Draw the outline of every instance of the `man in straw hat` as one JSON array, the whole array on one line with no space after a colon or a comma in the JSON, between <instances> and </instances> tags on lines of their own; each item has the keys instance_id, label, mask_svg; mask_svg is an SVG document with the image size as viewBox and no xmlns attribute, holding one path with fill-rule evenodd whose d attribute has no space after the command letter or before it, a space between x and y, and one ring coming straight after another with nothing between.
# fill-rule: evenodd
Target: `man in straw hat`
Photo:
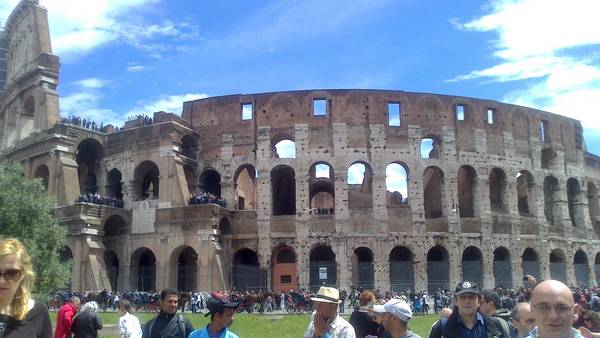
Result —
<instances>
[{"instance_id":1,"label":"man in straw hat","mask_svg":"<svg viewBox=\"0 0 600 338\"><path fill-rule=\"evenodd\" d=\"M340 302L339 292L336 288L321 286L316 296L311 298L314 303L314 310L311 321L303 338L355 338L355 332L353 327L337 313L338 305Z\"/></svg>"}]
</instances>

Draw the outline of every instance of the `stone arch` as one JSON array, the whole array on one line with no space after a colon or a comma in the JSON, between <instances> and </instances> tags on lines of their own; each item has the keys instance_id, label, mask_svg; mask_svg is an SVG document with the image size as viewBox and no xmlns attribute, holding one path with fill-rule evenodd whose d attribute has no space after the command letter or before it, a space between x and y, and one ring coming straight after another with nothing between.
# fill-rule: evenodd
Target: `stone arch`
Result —
<instances>
[{"instance_id":1,"label":"stone arch","mask_svg":"<svg viewBox=\"0 0 600 338\"><path fill-rule=\"evenodd\" d=\"M170 276L176 280L177 290L185 292L193 291L198 289L197 281L198 261L198 253L191 247L186 245L182 245L173 250L169 261L170 265Z\"/></svg>"},{"instance_id":2,"label":"stone arch","mask_svg":"<svg viewBox=\"0 0 600 338\"><path fill-rule=\"evenodd\" d=\"M444 179L443 171L439 168L434 166L431 166L426 168L423 174L424 196L424 204L425 218L427 219L443 217L443 205Z\"/></svg>"},{"instance_id":3,"label":"stone arch","mask_svg":"<svg viewBox=\"0 0 600 338\"><path fill-rule=\"evenodd\" d=\"M108 172L106 190L108 195L117 199L121 200L123 199L122 186L122 174L118 169L114 168Z\"/></svg>"},{"instance_id":4,"label":"stone arch","mask_svg":"<svg viewBox=\"0 0 600 338\"><path fill-rule=\"evenodd\" d=\"M122 216L118 215L112 215L106 219L103 226L104 237L110 237L124 235L128 233L128 225L126 220Z\"/></svg>"},{"instance_id":5,"label":"stone arch","mask_svg":"<svg viewBox=\"0 0 600 338\"><path fill-rule=\"evenodd\" d=\"M362 161L354 161L348 168L347 173L348 195L348 207L350 210L355 209L368 209L372 208L372 185L373 171L371 166L368 162Z\"/></svg>"},{"instance_id":6,"label":"stone arch","mask_svg":"<svg viewBox=\"0 0 600 338\"><path fill-rule=\"evenodd\" d=\"M408 197L409 171L408 167L404 162L396 161L386 165L386 200L388 208L408 204Z\"/></svg>"},{"instance_id":7,"label":"stone arch","mask_svg":"<svg viewBox=\"0 0 600 338\"><path fill-rule=\"evenodd\" d=\"M97 140L93 138L87 138L78 143L76 154L76 158L78 175L81 194L98 192L98 179L100 176L102 160L104 156L104 150L102 144Z\"/></svg>"},{"instance_id":8,"label":"stone arch","mask_svg":"<svg viewBox=\"0 0 600 338\"><path fill-rule=\"evenodd\" d=\"M560 207L561 209L560 200L560 190L559 186L558 181L555 177L551 176L547 176L544 180L544 213L547 221L549 225L554 225L556 226L560 225L560 220L561 214Z\"/></svg>"},{"instance_id":9,"label":"stone arch","mask_svg":"<svg viewBox=\"0 0 600 338\"><path fill-rule=\"evenodd\" d=\"M436 245L429 250L427 254L427 264L428 286L428 292L431 294L440 289L449 289L449 256L447 250L440 245Z\"/></svg>"},{"instance_id":10,"label":"stone arch","mask_svg":"<svg viewBox=\"0 0 600 338\"><path fill-rule=\"evenodd\" d=\"M222 217L219 223L218 228L219 231L221 235L227 235L232 234L232 228L230 220L226 217Z\"/></svg>"},{"instance_id":11,"label":"stone arch","mask_svg":"<svg viewBox=\"0 0 600 338\"><path fill-rule=\"evenodd\" d=\"M34 176L34 178L38 178L42 180L41 181L44 187L44 191L48 191L49 182L49 178L50 176L48 167L44 164L40 164L35 171Z\"/></svg>"},{"instance_id":12,"label":"stone arch","mask_svg":"<svg viewBox=\"0 0 600 338\"><path fill-rule=\"evenodd\" d=\"M147 160L138 164L134 170L134 200L159 199L159 188L160 174L158 166L152 161Z\"/></svg>"},{"instance_id":13,"label":"stone arch","mask_svg":"<svg viewBox=\"0 0 600 338\"><path fill-rule=\"evenodd\" d=\"M507 177L505 173L502 169L496 167L491 170L488 181L489 185L490 207L493 212L508 213L507 196L507 185L508 187Z\"/></svg>"},{"instance_id":14,"label":"stone arch","mask_svg":"<svg viewBox=\"0 0 600 338\"><path fill-rule=\"evenodd\" d=\"M260 290L264 289L264 285L257 253L249 248L244 248L235 252L233 257L231 274L232 278L232 286L237 290L242 292L254 290Z\"/></svg>"},{"instance_id":15,"label":"stone arch","mask_svg":"<svg viewBox=\"0 0 600 338\"><path fill-rule=\"evenodd\" d=\"M200 192L205 193L211 194L218 198L222 197L221 196L221 175L216 170L211 168L206 168L202 173L199 178L199 183L198 185Z\"/></svg>"},{"instance_id":16,"label":"stone arch","mask_svg":"<svg viewBox=\"0 0 600 338\"><path fill-rule=\"evenodd\" d=\"M600 223L600 202L598 192L598 188L594 182L588 181L588 203L589 213L590 219L595 229Z\"/></svg>"},{"instance_id":17,"label":"stone arch","mask_svg":"<svg viewBox=\"0 0 600 338\"><path fill-rule=\"evenodd\" d=\"M26 98L23 106L23 110L26 115L34 116L35 114L35 99L32 94Z\"/></svg>"},{"instance_id":18,"label":"stone arch","mask_svg":"<svg viewBox=\"0 0 600 338\"><path fill-rule=\"evenodd\" d=\"M182 137L181 142L181 155L189 158L192 159L196 160L198 149L198 141L197 137L193 135L187 134Z\"/></svg>"},{"instance_id":19,"label":"stone arch","mask_svg":"<svg viewBox=\"0 0 600 338\"><path fill-rule=\"evenodd\" d=\"M441 140L439 136L432 134L428 134L421 139L420 148L421 158L426 159L439 159L441 152Z\"/></svg>"},{"instance_id":20,"label":"stone arch","mask_svg":"<svg viewBox=\"0 0 600 338\"><path fill-rule=\"evenodd\" d=\"M296 158L296 143L293 137L288 134L276 134L272 139L272 152L274 158Z\"/></svg>"},{"instance_id":21,"label":"stone arch","mask_svg":"<svg viewBox=\"0 0 600 338\"><path fill-rule=\"evenodd\" d=\"M462 279L471 281L481 286L483 285L483 256L481 252L476 246L470 246L465 248L462 254Z\"/></svg>"},{"instance_id":22,"label":"stone arch","mask_svg":"<svg viewBox=\"0 0 600 338\"><path fill-rule=\"evenodd\" d=\"M281 245L273 251L272 268L272 282L273 290L277 292L285 292L293 289L297 289L298 285L297 280L297 260L295 251L290 245Z\"/></svg>"},{"instance_id":23,"label":"stone arch","mask_svg":"<svg viewBox=\"0 0 600 338\"><path fill-rule=\"evenodd\" d=\"M509 289L513 288L512 275L512 270L509 250L505 247L500 246L494 250L493 271L495 282L495 287L499 287Z\"/></svg>"},{"instance_id":24,"label":"stone arch","mask_svg":"<svg viewBox=\"0 0 600 338\"><path fill-rule=\"evenodd\" d=\"M550 253L549 261L550 263L550 274L552 279L558 280L564 282L562 283L567 283L566 264L564 252L560 249L553 249Z\"/></svg>"},{"instance_id":25,"label":"stone arch","mask_svg":"<svg viewBox=\"0 0 600 338\"><path fill-rule=\"evenodd\" d=\"M296 215L296 183L295 172L292 167L285 165L278 165L271 170L272 207L272 215Z\"/></svg>"},{"instance_id":26,"label":"stone arch","mask_svg":"<svg viewBox=\"0 0 600 338\"><path fill-rule=\"evenodd\" d=\"M359 247L354 249L352 257L352 278L353 286L357 287L360 289L365 289L374 290L374 258L372 250L367 247Z\"/></svg>"},{"instance_id":27,"label":"stone arch","mask_svg":"<svg viewBox=\"0 0 600 338\"><path fill-rule=\"evenodd\" d=\"M569 178L567 181L567 197L569 216L572 226L579 227L583 226L585 223L583 205L584 205L583 196L583 192L581 188L578 180L574 178Z\"/></svg>"},{"instance_id":28,"label":"stone arch","mask_svg":"<svg viewBox=\"0 0 600 338\"><path fill-rule=\"evenodd\" d=\"M477 174L474 168L468 165L464 165L459 168L457 175L457 179L459 212L459 217L475 217L476 210L475 206L477 199Z\"/></svg>"},{"instance_id":29,"label":"stone arch","mask_svg":"<svg viewBox=\"0 0 600 338\"><path fill-rule=\"evenodd\" d=\"M152 291L156 290L156 266L157 262L154 253L149 248L141 247L134 251L131 257L131 284L136 290L143 291Z\"/></svg>"},{"instance_id":30,"label":"stone arch","mask_svg":"<svg viewBox=\"0 0 600 338\"><path fill-rule=\"evenodd\" d=\"M332 214L335 209L335 188L334 184L335 180L335 174L333 168L329 163L323 161L319 161L312 164L309 169L309 204L311 210L315 209L319 214L321 211ZM326 177L323 173L319 173L320 169L322 171L326 171Z\"/></svg>"},{"instance_id":31,"label":"stone arch","mask_svg":"<svg viewBox=\"0 0 600 338\"><path fill-rule=\"evenodd\" d=\"M576 285L585 288L589 287L589 276L588 261L587 254L583 250L579 249L574 255L573 264L575 275Z\"/></svg>"},{"instance_id":32,"label":"stone arch","mask_svg":"<svg viewBox=\"0 0 600 338\"><path fill-rule=\"evenodd\" d=\"M517 176L517 187L518 209L520 215L525 216L535 215L535 198L533 194L535 186L533 175L529 171L525 170L520 170Z\"/></svg>"},{"instance_id":33,"label":"stone arch","mask_svg":"<svg viewBox=\"0 0 600 338\"><path fill-rule=\"evenodd\" d=\"M531 275L537 279L541 279L540 263L537 252L533 249L528 247L523 252L522 256L522 261L521 265L522 267L523 276L527 275Z\"/></svg>"},{"instance_id":34,"label":"stone arch","mask_svg":"<svg viewBox=\"0 0 600 338\"><path fill-rule=\"evenodd\" d=\"M258 188L257 183L257 172L255 167L250 164L244 164L239 166L235 173L234 178L235 200L235 208L238 210L254 210L258 208L257 193Z\"/></svg>"},{"instance_id":35,"label":"stone arch","mask_svg":"<svg viewBox=\"0 0 600 338\"><path fill-rule=\"evenodd\" d=\"M112 291L115 292L117 291L119 286L118 284L120 263L117 255L115 251L109 250L105 250L103 256L105 266L107 275L110 285Z\"/></svg>"},{"instance_id":36,"label":"stone arch","mask_svg":"<svg viewBox=\"0 0 600 338\"><path fill-rule=\"evenodd\" d=\"M309 258L310 265L309 288L314 293L321 285L332 286L337 286L337 269L336 256L331 247L327 245L318 245L311 250Z\"/></svg>"},{"instance_id":37,"label":"stone arch","mask_svg":"<svg viewBox=\"0 0 600 338\"><path fill-rule=\"evenodd\" d=\"M395 292L405 292L408 290L414 290L415 287L414 282L414 277L413 254L409 248L405 246L398 246L391 250L389 257L390 289Z\"/></svg>"}]
</instances>

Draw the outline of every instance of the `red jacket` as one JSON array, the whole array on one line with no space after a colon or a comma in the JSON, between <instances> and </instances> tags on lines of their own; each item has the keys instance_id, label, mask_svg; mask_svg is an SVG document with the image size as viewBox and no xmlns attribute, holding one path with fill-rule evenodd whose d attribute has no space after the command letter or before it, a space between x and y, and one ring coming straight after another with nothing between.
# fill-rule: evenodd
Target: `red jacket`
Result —
<instances>
[{"instance_id":1,"label":"red jacket","mask_svg":"<svg viewBox=\"0 0 600 338\"><path fill-rule=\"evenodd\" d=\"M57 314L56 327L54 338L64 338L69 337L73 320L73 318L77 312L77 308L71 303L67 302L60 308Z\"/></svg>"}]
</instances>

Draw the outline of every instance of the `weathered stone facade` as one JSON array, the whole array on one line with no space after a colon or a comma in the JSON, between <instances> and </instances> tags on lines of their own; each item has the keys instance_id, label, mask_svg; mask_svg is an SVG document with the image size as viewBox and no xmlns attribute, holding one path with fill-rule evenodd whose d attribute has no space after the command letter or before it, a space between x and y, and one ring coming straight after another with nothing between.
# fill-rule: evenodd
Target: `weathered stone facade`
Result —
<instances>
[{"instance_id":1,"label":"weathered stone facade","mask_svg":"<svg viewBox=\"0 0 600 338\"><path fill-rule=\"evenodd\" d=\"M534 109L474 98L380 90L314 90L214 97L183 103L183 115L155 113L151 124L136 119L117 132L99 132L58 121L58 100L54 90L58 77L58 59L51 54L44 10L34 1L22 1L11 17L2 36L9 44L5 84L0 101L2 148L0 162L22 162L28 177L40 177L57 200L56 215L69 229L69 255L75 259L73 289L159 289L166 286L201 290L237 288L313 288L325 282L347 289L357 285L387 290L428 289L451 286L464 277L481 282L484 287L521 285L523 274L562 279L569 284L596 285L600 271L600 207L598 197L600 158L585 151L580 121ZM19 74L11 60L23 48L12 47L28 30L17 23L30 22L39 38L24 38L33 58L19 68L32 70ZM74 202L80 193L94 192L123 199L124 208ZM401 196L388 190L391 163L406 172L406 193ZM227 200L226 208L213 204L189 205L190 193L210 192ZM279 156L277 146L283 140L294 142L295 156ZM365 173L358 183L349 171L357 164ZM54 69L35 62L40 59L53 60ZM35 102L33 114L27 108L30 92Z\"/></svg>"}]
</instances>

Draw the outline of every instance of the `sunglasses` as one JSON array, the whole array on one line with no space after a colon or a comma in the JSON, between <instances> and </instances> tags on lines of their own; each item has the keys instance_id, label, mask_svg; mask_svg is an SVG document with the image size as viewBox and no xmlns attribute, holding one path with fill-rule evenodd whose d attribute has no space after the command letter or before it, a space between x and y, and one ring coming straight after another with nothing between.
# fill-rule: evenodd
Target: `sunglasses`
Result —
<instances>
[{"instance_id":1,"label":"sunglasses","mask_svg":"<svg viewBox=\"0 0 600 338\"><path fill-rule=\"evenodd\" d=\"M21 275L21 270L19 269L9 269L5 270L0 270L0 277L2 277L7 281L15 281L19 279Z\"/></svg>"}]
</instances>

